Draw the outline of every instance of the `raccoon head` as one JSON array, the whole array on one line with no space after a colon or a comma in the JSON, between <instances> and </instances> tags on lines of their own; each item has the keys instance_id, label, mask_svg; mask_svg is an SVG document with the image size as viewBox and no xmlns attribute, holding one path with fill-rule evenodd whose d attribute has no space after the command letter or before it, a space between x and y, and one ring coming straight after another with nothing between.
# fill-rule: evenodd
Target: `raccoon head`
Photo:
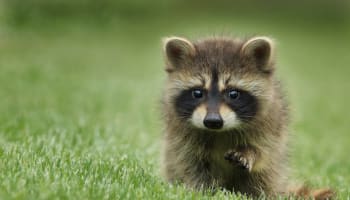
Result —
<instances>
[{"instance_id":1,"label":"raccoon head","mask_svg":"<svg viewBox=\"0 0 350 200\"><path fill-rule=\"evenodd\" d=\"M217 131L234 129L239 127L252 121L268 107L273 91L272 77L274 69L273 58L273 45L272 40L266 37L256 37L246 40L237 40L223 38L215 39L207 39L196 42L192 42L184 38L174 37L164 39L164 51L166 59L166 70L168 73L168 84L165 92L166 100L170 105L174 112L177 118L197 128Z\"/></svg>"}]
</instances>

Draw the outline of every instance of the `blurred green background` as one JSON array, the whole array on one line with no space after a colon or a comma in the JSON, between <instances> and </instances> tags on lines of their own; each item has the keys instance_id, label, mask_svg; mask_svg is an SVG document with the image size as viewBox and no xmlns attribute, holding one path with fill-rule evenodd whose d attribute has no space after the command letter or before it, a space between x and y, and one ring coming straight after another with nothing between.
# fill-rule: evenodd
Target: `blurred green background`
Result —
<instances>
[{"instance_id":1,"label":"blurred green background","mask_svg":"<svg viewBox=\"0 0 350 200\"><path fill-rule=\"evenodd\" d=\"M162 124L159 115L158 104L164 79L161 37L174 35L192 38L226 35L240 36L267 35L277 40L278 76L284 83L292 109L291 140L291 180L306 182L315 187L328 186L336 189L341 200L350 197L349 122L350 110L348 106L350 85L350 10L348 1L252 1L184 1L98 0L25 0L0 0L0 195L0 199L169 199L220 198L224 199L241 197L220 192L214 195L186 190L183 185L169 185L161 180L159 173L159 159Z\"/></svg>"}]
</instances>

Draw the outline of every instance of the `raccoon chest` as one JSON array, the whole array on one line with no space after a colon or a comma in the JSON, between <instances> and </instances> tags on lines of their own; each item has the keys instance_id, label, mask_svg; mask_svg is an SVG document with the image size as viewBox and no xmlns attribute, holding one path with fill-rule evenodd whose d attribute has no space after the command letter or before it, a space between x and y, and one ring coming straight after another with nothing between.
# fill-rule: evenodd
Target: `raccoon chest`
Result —
<instances>
[{"instance_id":1,"label":"raccoon chest","mask_svg":"<svg viewBox=\"0 0 350 200\"><path fill-rule=\"evenodd\" d=\"M230 163L226 160L224 159L224 155L228 150L233 148L232 144L226 141L216 142L211 150L210 157L210 171L213 177L215 177L219 182L224 183L228 182L228 181L234 177L237 172L236 168Z\"/></svg>"}]
</instances>

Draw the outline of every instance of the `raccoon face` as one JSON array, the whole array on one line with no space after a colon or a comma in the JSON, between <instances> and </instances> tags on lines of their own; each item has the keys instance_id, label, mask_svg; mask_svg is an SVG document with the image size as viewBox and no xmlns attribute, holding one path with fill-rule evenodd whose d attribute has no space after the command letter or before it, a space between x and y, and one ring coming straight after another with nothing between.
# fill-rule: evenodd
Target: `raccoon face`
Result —
<instances>
[{"instance_id":1,"label":"raccoon face","mask_svg":"<svg viewBox=\"0 0 350 200\"><path fill-rule=\"evenodd\" d=\"M225 130L237 127L241 121L248 121L256 114L258 106L257 101L254 96L245 91L233 88L228 88L221 91L216 88L214 83L211 88L205 89L198 87L182 91L175 99L175 109L178 116L188 120L195 126L199 128L217 129L218 130L222 129Z\"/></svg>"},{"instance_id":2,"label":"raccoon face","mask_svg":"<svg viewBox=\"0 0 350 200\"><path fill-rule=\"evenodd\" d=\"M237 128L243 124L250 122L264 106L268 100L271 90L270 78L273 70L273 65L271 61L272 47L272 43L268 38L262 37L253 38L245 42L221 39L214 39L193 43L183 38L172 37L165 41L165 52L167 63L166 69L169 75L168 94L169 101L179 119L189 123L193 126L202 129L214 130L219 131Z\"/></svg>"}]
</instances>

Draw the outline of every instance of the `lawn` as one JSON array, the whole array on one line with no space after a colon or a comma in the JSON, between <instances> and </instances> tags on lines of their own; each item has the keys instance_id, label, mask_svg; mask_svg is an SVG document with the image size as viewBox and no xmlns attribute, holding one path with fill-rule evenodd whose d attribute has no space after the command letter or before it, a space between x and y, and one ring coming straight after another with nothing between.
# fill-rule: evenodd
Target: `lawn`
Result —
<instances>
[{"instance_id":1,"label":"lawn","mask_svg":"<svg viewBox=\"0 0 350 200\"><path fill-rule=\"evenodd\" d=\"M65 24L35 24L29 27L19 27L2 24L0 31L0 199L205 199L228 199L240 197L222 192L213 194L190 191L182 185L170 185L162 180L159 174L159 161L162 127L158 104L164 79L161 37L169 35L187 36L193 38L212 35L235 34L242 36L254 34L265 34L276 38L278 46L278 76L282 80L290 102L292 114L291 135L291 180L306 182L315 187L329 186L336 189L339 199L350 198L350 133L350 109L347 103L350 98L350 65L348 28L339 25L305 22L298 24L288 24L281 20L273 22L257 18L244 20L223 15L212 18L203 15L188 19L172 17L168 19L116 20L107 25L92 24L75 21Z\"/></svg>"}]
</instances>

